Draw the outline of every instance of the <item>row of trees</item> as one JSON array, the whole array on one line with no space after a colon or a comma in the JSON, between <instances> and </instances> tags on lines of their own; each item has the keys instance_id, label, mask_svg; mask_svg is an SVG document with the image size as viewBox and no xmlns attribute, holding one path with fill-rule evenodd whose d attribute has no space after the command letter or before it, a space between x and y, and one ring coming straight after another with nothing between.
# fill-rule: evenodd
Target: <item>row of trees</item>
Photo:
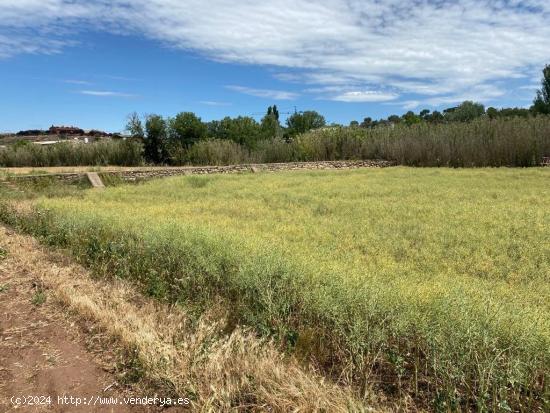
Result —
<instances>
[{"instance_id":1,"label":"row of trees","mask_svg":"<svg viewBox=\"0 0 550 413\"><path fill-rule=\"evenodd\" d=\"M285 126L281 125L277 105L269 106L264 117L258 123L253 117L243 116L233 118L229 117L208 122L204 122L192 112L183 112L170 119L154 114L141 117L136 113L129 115L126 129L135 137L145 139L145 157L148 162L159 163L173 162L177 164L183 163L190 148L197 143L206 139L228 140L240 145L247 150L257 149L259 142L278 139L289 142L297 135L326 126L326 118L314 111L296 112L287 118ZM422 123L435 123L469 122L482 117L491 119L517 117L526 118L532 116L550 114L550 64L543 69L542 87L538 92L531 108L509 108L497 109L493 107L486 108L480 103L466 101L458 106L446 109L441 112L425 109L417 113L410 111L401 116L392 115L385 119L374 120L367 116L362 122L352 121L349 126L353 128L363 128L368 129L383 126L405 125L409 126ZM330 125L340 127L343 125Z\"/></svg>"},{"instance_id":2,"label":"row of trees","mask_svg":"<svg viewBox=\"0 0 550 413\"><path fill-rule=\"evenodd\" d=\"M381 126L393 125L402 123L408 125L417 124L423 122L435 123L454 122L467 122L483 116L486 116L491 119L511 117L527 117L538 114L545 114L546 105L539 105L541 110L518 108L507 108L497 109L493 107L486 109L483 104L470 101L466 101L458 106L446 109L442 112L425 109L416 114L412 110L401 116L396 115L392 115L385 119L374 120L369 117L365 118L361 123L354 121L350 122L351 127L371 128Z\"/></svg>"},{"instance_id":3,"label":"row of trees","mask_svg":"<svg viewBox=\"0 0 550 413\"><path fill-rule=\"evenodd\" d=\"M265 116L258 123L253 117L241 116L235 118L227 117L221 120L203 122L200 117L191 112L182 112L171 118L166 118L156 114L147 115L142 118L135 112L129 115L126 129L132 136L144 139L145 145L145 157L147 161L155 163L163 163L169 160L176 162L181 161L189 149L198 142L207 138L232 141L248 149L254 149L260 141L281 138L288 140L297 135L318 128L325 126L326 122L323 116L314 111L298 112L291 115L286 121L286 128L280 124L278 107L274 105L268 108Z\"/></svg>"}]
</instances>

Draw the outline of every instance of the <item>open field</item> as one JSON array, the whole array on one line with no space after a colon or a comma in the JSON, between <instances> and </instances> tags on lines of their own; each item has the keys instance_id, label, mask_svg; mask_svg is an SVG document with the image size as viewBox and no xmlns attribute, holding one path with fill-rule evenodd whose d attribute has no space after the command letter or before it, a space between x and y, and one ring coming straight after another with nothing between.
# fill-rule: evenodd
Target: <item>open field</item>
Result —
<instances>
[{"instance_id":1,"label":"open field","mask_svg":"<svg viewBox=\"0 0 550 413\"><path fill-rule=\"evenodd\" d=\"M201 315L215 300L229 310L228 332L237 325L251 326L260 335L274 337L284 350L313 365L339 383L353 385L360 398L374 389L398 398L412 396L418 403L436 409L474 409L538 411L548 407L548 380L550 361L550 186L550 169L488 169L464 170L393 168L380 170L324 171L298 171L268 174L188 176L58 198L38 199L30 209L3 207L0 216L5 221L35 235L50 244L66 248L97 274L128 279L159 300L181 303Z\"/></svg>"}]
</instances>

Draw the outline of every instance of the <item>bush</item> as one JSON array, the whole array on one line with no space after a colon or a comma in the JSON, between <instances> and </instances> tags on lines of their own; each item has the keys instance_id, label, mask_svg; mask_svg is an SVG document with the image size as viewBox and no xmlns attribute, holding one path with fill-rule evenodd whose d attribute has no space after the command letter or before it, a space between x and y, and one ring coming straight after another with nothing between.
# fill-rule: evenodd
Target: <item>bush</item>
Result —
<instances>
[{"instance_id":1,"label":"bush","mask_svg":"<svg viewBox=\"0 0 550 413\"><path fill-rule=\"evenodd\" d=\"M250 157L248 151L242 146L230 140L213 139L213 140L200 141L189 149L186 157L187 161L193 164L204 165L225 165L245 163L250 161Z\"/></svg>"}]
</instances>

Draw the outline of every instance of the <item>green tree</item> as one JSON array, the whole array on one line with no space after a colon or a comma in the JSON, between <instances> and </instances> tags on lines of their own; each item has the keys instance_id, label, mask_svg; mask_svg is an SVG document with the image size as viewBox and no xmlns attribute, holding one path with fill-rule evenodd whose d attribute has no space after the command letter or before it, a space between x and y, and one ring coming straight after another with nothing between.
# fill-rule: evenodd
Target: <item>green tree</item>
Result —
<instances>
[{"instance_id":1,"label":"green tree","mask_svg":"<svg viewBox=\"0 0 550 413\"><path fill-rule=\"evenodd\" d=\"M241 116L232 119L228 118L226 125L228 138L229 139L241 145L251 148L255 147L257 143L262 137L262 130L260 125L256 120L251 117L246 117Z\"/></svg>"},{"instance_id":2,"label":"green tree","mask_svg":"<svg viewBox=\"0 0 550 413\"><path fill-rule=\"evenodd\" d=\"M457 107L445 110L445 118L450 121L460 121L464 122L473 120L484 115L485 113L485 109L483 104L470 101L465 101Z\"/></svg>"},{"instance_id":3,"label":"green tree","mask_svg":"<svg viewBox=\"0 0 550 413\"><path fill-rule=\"evenodd\" d=\"M371 128L374 126L373 123L373 119L370 117L365 117L364 119L359 126L362 128Z\"/></svg>"},{"instance_id":4,"label":"green tree","mask_svg":"<svg viewBox=\"0 0 550 413\"><path fill-rule=\"evenodd\" d=\"M260 124L263 137L269 139L273 138L280 137L281 133L281 129L279 121L279 113L276 105L268 107L266 115L262 119Z\"/></svg>"},{"instance_id":5,"label":"green tree","mask_svg":"<svg viewBox=\"0 0 550 413\"><path fill-rule=\"evenodd\" d=\"M226 117L220 121L213 121L208 124L208 135L216 139L231 140L252 149L256 145L257 141L265 137L261 125L254 119L250 117L244 117L240 116L235 118ZM270 117L274 119L273 114L271 114Z\"/></svg>"},{"instance_id":6,"label":"green tree","mask_svg":"<svg viewBox=\"0 0 550 413\"><path fill-rule=\"evenodd\" d=\"M531 108L532 112L536 114L550 114L550 65L546 65L543 71L543 78L541 82L541 89L537 91L537 95L535 99Z\"/></svg>"},{"instance_id":7,"label":"green tree","mask_svg":"<svg viewBox=\"0 0 550 413\"><path fill-rule=\"evenodd\" d=\"M137 112L133 112L127 116L127 121L126 125L125 130L133 136L131 137L144 138L145 135L142 121Z\"/></svg>"},{"instance_id":8,"label":"green tree","mask_svg":"<svg viewBox=\"0 0 550 413\"><path fill-rule=\"evenodd\" d=\"M494 119L498 117L499 116L499 112L496 108L492 107L489 107L486 112L487 116L491 119Z\"/></svg>"},{"instance_id":9,"label":"green tree","mask_svg":"<svg viewBox=\"0 0 550 413\"><path fill-rule=\"evenodd\" d=\"M302 113L295 113L288 118L286 122L288 127L288 136L294 136L303 133L313 129L317 129L325 126L326 124L325 118L316 111L306 111Z\"/></svg>"},{"instance_id":10,"label":"green tree","mask_svg":"<svg viewBox=\"0 0 550 413\"><path fill-rule=\"evenodd\" d=\"M387 122L388 122L392 124L397 124L401 122L401 117L400 117L397 115L391 115L387 118Z\"/></svg>"},{"instance_id":11,"label":"green tree","mask_svg":"<svg viewBox=\"0 0 550 413\"><path fill-rule=\"evenodd\" d=\"M433 123L437 123L445 121L444 120L444 115L440 112L436 110L437 111L434 111L430 114L426 115L426 121Z\"/></svg>"},{"instance_id":12,"label":"green tree","mask_svg":"<svg viewBox=\"0 0 550 413\"><path fill-rule=\"evenodd\" d=\"M145 125L146 134L144 152L146 161L158 164L166 161L168 157L167 150L167 121L158 115L147 115Z\"/></svg>"},{"instance_id":13,"label":"green tree","mask_svg":"<svg viewBox=\"0 0 550 413\"><path fill-rule=\"evenodd\" d=\"M422 121L422 118L417 115L413 112L412 111L408 111L408 112L404 114L402 118L404 122L408 125L411 125L419 123Z\"/></svg>"},{"instance_id":14,"label":"green tree","mask_svg":"<svg viewBox=\"0 0 550 413\"><path fill-rule=\"evenodd\" d=\"M172 142L180 145L185 148L188 148L198 141L207 137L207 125L203 123L200 117L197 117L193 112L181 112L175 116L175 118L171 119L169 123L170 129L170 138Z\"/></svg>"}]
</instances>

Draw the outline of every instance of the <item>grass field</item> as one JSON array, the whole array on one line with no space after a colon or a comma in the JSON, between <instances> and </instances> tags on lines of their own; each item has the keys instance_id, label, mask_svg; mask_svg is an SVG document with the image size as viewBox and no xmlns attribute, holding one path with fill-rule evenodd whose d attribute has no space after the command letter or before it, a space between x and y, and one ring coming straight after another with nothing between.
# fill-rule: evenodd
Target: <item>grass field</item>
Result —
<instances>
[{"instance_id":1,"label":"grass field","mask_svg":"<svg viewBox=\"0 0 550 413\"><path fill-rule=\"evenodd\" d=\"M275 337L285 350L313 364L339 382L354 384L361 396L374 389L399 397L409 395L438 409L468 408L504 411L510 408L526 411L548 408L548 379L550 366L550 169L416 169L400 168L323 172L296 171L271 174L189 176L87 192L82 196L39 199L32 214L2 209L3 219L39 236L51 244L65 247L100 275L112 275L137 281L151 296L192 306L200 314L213 299L222 300L232 310L232 325L245 324L264 335Z\"/></svg>"}]
</instances>

